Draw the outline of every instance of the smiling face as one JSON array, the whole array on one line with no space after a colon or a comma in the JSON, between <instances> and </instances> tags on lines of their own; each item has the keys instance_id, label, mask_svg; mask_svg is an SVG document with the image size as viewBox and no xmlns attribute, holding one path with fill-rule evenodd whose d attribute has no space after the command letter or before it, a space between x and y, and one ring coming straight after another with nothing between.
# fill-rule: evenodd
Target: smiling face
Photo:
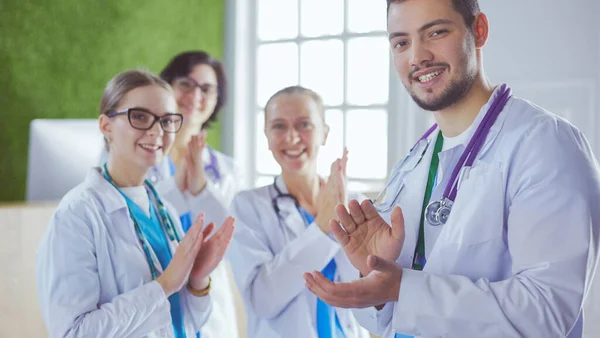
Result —
<instances>
[{"instance_id":1,"label":"smiling face","mask_svg":"<svg viewBox=\"0 0 600 338\"><path fill-rule=\"evenodd\" d=\"M148 130L140 130L133 127L126 113L109 118L107 115L101 115L100 119L101 130L109 143L109 155L114 165L122 170L133 171L146 171L160 163L168 152L175 139L175 133L168 133L163 130L158 121ZM116 107L115 112L132 108L140 108L156 116L160 116L176 112L176 104L172 93L161 86L155 85L142 86L128 91ZM130 119L142 118L132 114Z\"/></svg>"},{"instance_id":2,"label":"smiling face","mask_svg":"<svg viewBox=\"0 0 600 338\"><path fill-rule=\"evenodd\" d=\"M193 67L192 71L185 77L176 79L172 84L179 112L184 115L184 121L185 127L192 127L197 129L208 120L215 110L218 97L218 82L216 73L210 65L204 64L200 64Z\"/></svg>"},{"instance_id":3,"label":"smiling face","mask_svg":"<svg viewBox=\"0 0 600 338\"><path fill-rule=\"evenodd\" d=\"M265 120L265 134L267 138L269 147L275 159L281 167L282 171L291 173L300 174L316 173L317 158L320 147L325 144L329 128L325 123L322 109L309 95L300 93L290 94L285 93L275 97L266 108Z\"/></svg>"},{"instance_id":4,"label":"smiling face","mask_svg":"<svg viewBox=\"0 0 600 338\"><path fill-rule=\"evenodd\" d=\"M388 29L394 65L405 87L417 104L422 108L429 111L440 111L458 102L465 97L474 84L480 69L476 53L475 37L470 27L467 27L461 14L456 11L451 0L407 0L403 2L391 3L388 14Z\"/></svg>"}]
</instances>

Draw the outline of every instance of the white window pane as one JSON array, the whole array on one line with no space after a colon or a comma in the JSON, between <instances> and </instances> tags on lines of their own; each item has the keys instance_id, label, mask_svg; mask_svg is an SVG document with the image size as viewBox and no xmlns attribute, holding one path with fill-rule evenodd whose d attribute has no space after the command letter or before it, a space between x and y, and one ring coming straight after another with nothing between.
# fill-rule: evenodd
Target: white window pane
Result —
<instances>
[{"instance_id":1,"label":"white window pane","mask_svg":"<svg viewBox=\"0 0 600 338\"><path fill-rule=\"evenodd\" d=\"M275 175L280 173L281 171L279 164L275 160L271 152L268 148L268 143L266 137L264 133L264 112L260 112L257 116L256 125L256 168L259 173L264 174L270 174Z\"/></svg>"},{"instance_id":2,"label":"white window pane","mask_svg":"<svg viewBox=\"0 0 600 338\"><path fill-rule=\"evenodd\" d=\"M385 31L387 22L386 3L385 1L364 0L348 0L348 12L349 16L348 27L351 32L362 33L376 31Z\"/></svg>"},{"instance_id":3,"label":"white window pane","mask_svg":"<svg viewBox=\"0 0 600 338\"><path fill-rule=\"evenodd\" d=\"M311 37L340 34L343 32L344 18L344 4L343 0L301 0L301 33L305 36Z\"/></svg>"},{"instance_id":4,"label":"white window pane","mask_svg":"<svg viewBox=\"0 0 600 338\"><path fill-rule=\"evenodd\" d=\"M276 43L259 46L257 53L257 71L256 75L257 83L257 103L262 107L273 94L284 87L298 84L298 46L294 43Z\"/></svg>"},{"instance_id":5,"label":"white window pane","mask_svg":"<svg viewBox=\"0 0 600 338\"><path fill-rule=\"evenodd\" d=\"M271 40L293 38L298 35L298 0L258 0L257 34L259 39L264 40Z\"/></svg>"},{"instance_id":6,"label":"white window pane","mask_svg":"<svg viewBox=\"0 0 600 338\"><path fill-rule=\"evenodd\" d=\"M386 103L388 99L389 81L389 45L386 37L368 37L364 38L357 38L349 40L348 45L348 66L347 99L348 103L357 105L380 104Z\"/></svg>"},{"instance_id":7,"label":"white window pane","mask_svg":"<svg viewBox=\"0 0 600 338\"><path fill-rule=\"evenodd\" d=\"M344 73L343 60L343 43L341 40L334 39L330 40L305 42L301 46L301 75L300 83L304 86L313 90L322 96L326 105L340 105L343 101L343 77Z\"/></svg>"},{"instance_id":8,"label":"white window pane","mask_svg":"<svg viewBox=\"0 0 600 338\"><path fill-rule=\"evenodd\" d=\"M342 111L337 109L326 110L326 123L329 125L330 129L325 145L321 147L319 151L318 166L318 174L324 177L329 177L331 164L336 158L340 158L343 153L344 141L343 130L344 124Z\"/></svg>"},{"instance_id":9,"label":"white window pane","mask_svg":"<svg viewBox=\"0 0 600 338\"><path fill-rule=\"evenodd\" d=\"M347 175L351 177L365 179L385 179L387 171L387 115L385 110L377 109L348 110L346 123L347 129L347 145L349 153L349 157L347 169Z\"/></svg>"},{"instance_id":10,"label":"white window pane","mask_svg":"<svg viewBox=\"0 0 600 338\"><path fill-rule=\"evenodd\" d=\"M383 188L384 184L383 180L378 183L359 181L352 180L348 180L347 185L347 191L358 192L362 193L367 197L365 198L374 199L378 195L379 191ZM358 201L361 202L363 201Z\"/></svg>"},{"instance_id":11,"label":"white window pane","mask_svg":"<svg viewBox=\"0 0 600 338\"><path fill-rule=\"evenodd\" d=\"M260 176L255 179L255 187L262 187L268 185L272 185L274 182L274 176Z\"/></svg>"}]
</instances>

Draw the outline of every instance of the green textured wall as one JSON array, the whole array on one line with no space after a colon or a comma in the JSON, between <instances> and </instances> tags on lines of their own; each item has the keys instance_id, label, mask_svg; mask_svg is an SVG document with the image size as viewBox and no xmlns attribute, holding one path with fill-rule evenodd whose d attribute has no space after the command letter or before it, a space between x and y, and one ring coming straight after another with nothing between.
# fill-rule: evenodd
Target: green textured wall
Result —
<instances>
[{"instance_id":1,"label":"green textured wall","mask_svg":"<svg viewBox=\"0 0 600 338\"><path fill-rule=\"evenodd\" d=\"M184 50L203 49L222 59L224 27L224 0L184 0L170 1L156 0L134 1L107 0L99 1L64 0L60 1L0 0L0 124L0 201L19 201L25 199L29 124L34 118L92 118L97 116L100 98L105 84L115 74L129 68L144 67L158 73L172 56ZM220 147L219 124L209 133L209 143L216 148Z\"/></svg>"}]
</instances>

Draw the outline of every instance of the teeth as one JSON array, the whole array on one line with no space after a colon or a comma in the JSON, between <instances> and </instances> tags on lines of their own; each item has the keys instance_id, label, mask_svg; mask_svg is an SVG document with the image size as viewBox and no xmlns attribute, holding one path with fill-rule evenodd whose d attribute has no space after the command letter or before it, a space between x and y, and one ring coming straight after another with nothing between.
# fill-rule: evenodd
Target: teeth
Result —
<instances>
[{"instance_id":1,"label":"teeth","mask_svg":"<svg viewBox=\"0 0 600 338\"><path fill-rule=\"evenodd\" d=\"M157 150L161 147L157 145L152 145L140 144L141 147L146 149L153 150Z\"/></svg>"},{"instance_id":2,"label":"teeth","mask_svg":"<svg viewBox=\"0 0 600 338\"><path fill-rule=\"evenodd\" d=\"M298 156L302 154L303 152L303 150L300 150L296 151L285 151L286 155L293 156Z\"/></svg>"},{"instance_id":3,"label":"teeth","mask_svg":"<svg viewBox=\"0 0 600 338\"><path fill-rule=\"evenodd\" d=\"M443 72L444 71L440 70L435 72L420 76L418 78L420 82L427 82L431 80Z\"/></svg>"}]
</instances>

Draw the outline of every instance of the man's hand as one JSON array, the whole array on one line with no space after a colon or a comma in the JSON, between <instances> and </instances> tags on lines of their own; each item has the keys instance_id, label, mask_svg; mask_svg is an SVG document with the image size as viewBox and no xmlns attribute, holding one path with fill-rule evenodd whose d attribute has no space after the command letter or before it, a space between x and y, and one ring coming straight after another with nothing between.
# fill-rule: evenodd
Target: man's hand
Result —
<instances>
[{"instance_id":1,"label":"man's hand","mask_svg":"<svg viewBox=\"0 0 600 338\"><path fill-rule=\"evenodd\" d=\"M375 256L369 256L367 263L371 271L367 276L348 283L335 283L329 280L318 271L304 274L307 288L319 298L328 304L336 307L345 308L364 308L374 306L378 307L386 303L396 301L399 296L402 274L402 267L393 261L388 260Z\"/></svg>"},{"instance_id":2,"label":"man's hand","mask_svg":"<svg viewBox=\"0 0 600 338\"><path fill-rule=\"evenodd\" d=\"M402 249L405 236L403 215L400 207L395 207L392 212L391 217L391 228L378 213L370 201L366 200L359 204L355 199L349 202L349 213L343 205L337 205L336 210L339 221L333 220L330 223L331 229L353 266L359 270L363 276L367 276L371 271L367 264L367 258L371 255L378 256L387 260L394 261L398 258Z\"/></svg>"}]
</instances>

